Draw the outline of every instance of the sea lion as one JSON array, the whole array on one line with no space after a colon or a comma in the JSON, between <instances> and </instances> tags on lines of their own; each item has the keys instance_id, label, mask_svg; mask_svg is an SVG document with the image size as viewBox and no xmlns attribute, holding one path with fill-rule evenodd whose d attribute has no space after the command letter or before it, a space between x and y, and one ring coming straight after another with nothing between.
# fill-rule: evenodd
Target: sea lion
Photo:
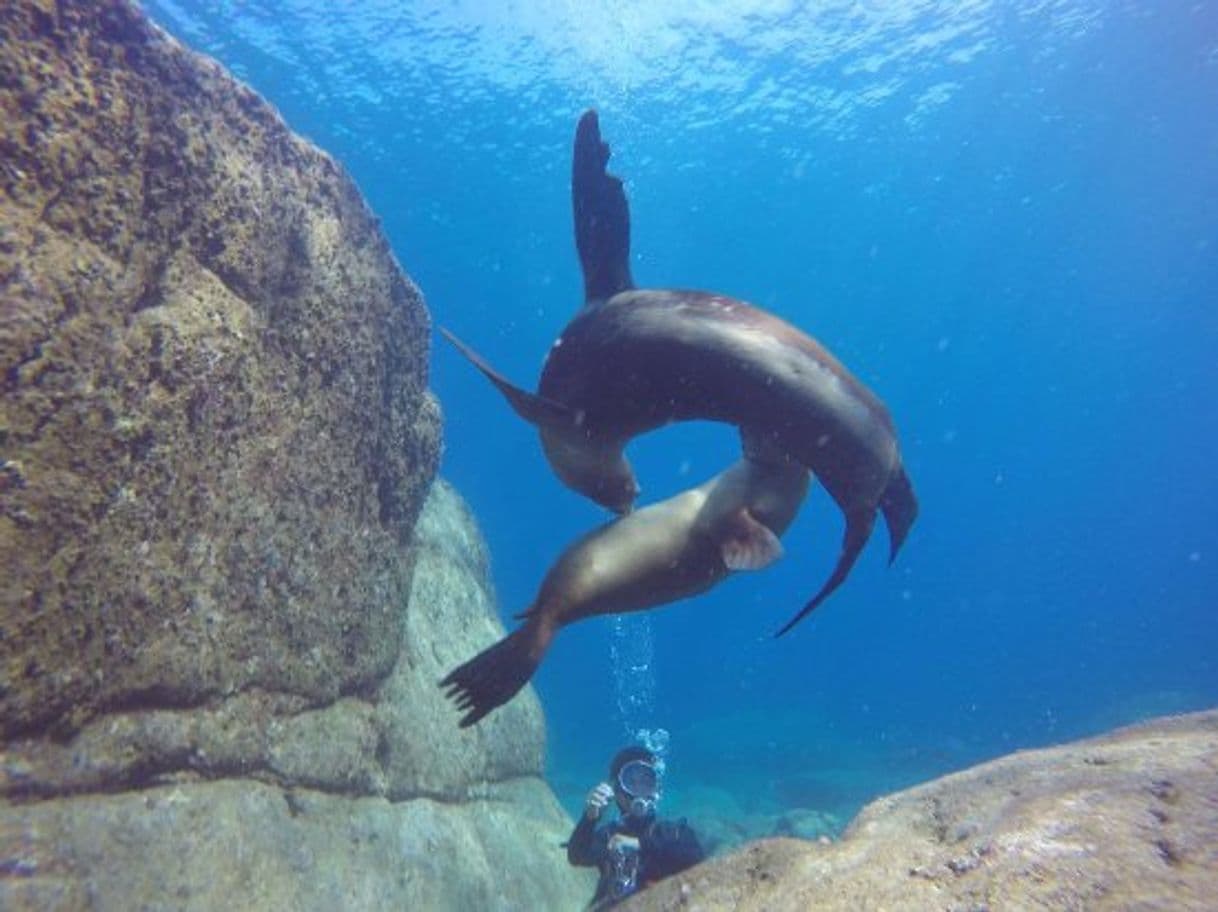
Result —
<instances>
[{"instance_id":1,"label":"sea lion","mask_svg":"<svg viewBox=\"0 0 1218 912\"><path fill-rule=\"evenodd\" d=\"M494 383L520 415L538 426L546 457L562 482L612 510L628 511L639 490L623 450L633 437L672 422L698 418L737 424L744 438L777 446L817 475L846 517L842 548L829 579L777 635L785 633L843 583L871 534L877 511L882 511L891 537L889 561L895 559L919 509L902 462L894 425L884 404L817 341L783 320L746 302L703 291L635 289L629 266L629 211L621 180L606 171L610 148L600 137L596 112L589 110L579 120L574 147L572 189L576 242L584 277L586 303L554 343L546 359L535 395L512 384L448 331L442 332Z\"/></svg>"},{"instance_id":2,"label":"sea lion","mask_svg":"<svg viewBox=\"0 0 1218 912\"><path fill-rule=\"evenodd\" d=\"M465 714L460 723L467 728L513 697L530 680L559 628L590 616L645 610L706 591L735 570L760 569L782 556L779 537L791 523L807 492L810 474L803 466L785 460L765 461L746 457L704 484L628 514L592 531L567 548L547 573L531 606L519 615L525 622L508 636L451 672L441 683Z\"/></svg>"}]
</instances>

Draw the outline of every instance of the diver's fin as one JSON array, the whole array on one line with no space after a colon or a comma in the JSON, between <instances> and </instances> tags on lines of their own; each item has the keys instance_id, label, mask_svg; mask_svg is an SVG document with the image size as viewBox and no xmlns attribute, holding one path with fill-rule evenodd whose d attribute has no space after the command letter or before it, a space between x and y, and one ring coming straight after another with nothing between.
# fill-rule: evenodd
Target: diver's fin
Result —
<instances>
[{"instance_id":1,"label":"diver's fin","mask_svg":"<svg viewBox=\"0 0 1218 912\"><path fill-rule=\"evenodd\" d=\"M550 637L539 623L530 621L453 671L439 683L448 697L454 700L457 709L465 713L459 724L463 728L474 725L494 709L506 703L521 690L534 674L549 643Z\"/></svg>"},{"instance_id":2,"label":"diver's fin","mask_svg":"<svg viewBox=\"0 0 1218 912\"><path fill-rule=\"evenodd\" d=\"M881 497L880 504L889 533L890 543L889 564L894 560L918 514L919 506L910 481L903 468L898 465Z\"/></svg>"},{"instance_id":3,"label":"diver's fin","mask_svg":"<svg viewBox=\"0 0 1218 912\"><path fill-rule=\"evenodd\" d=\"M727 535L720 543L721 556L727 569L734 571L763 569L783 557L783 548L777 536L766 526L751 515L746 508L741 508L731 522Z\"/></svg>"},{"instance_id":4,"label":"diver's fin","mask_svg":"<svg viewBox=\"0 0 1218 912\"><path fill-rule=\"evenodd\" d=\"M610 154L609 146L601 140L596 110L589 109L579 120L575 138L572 171L572 198L576 244L583 272L586 301L606 299L617 293L634 287L629 265L630 233L629 209L621 180L607 172L606 167Z\"/></svg>"},{"instance_id":5,"label":"diver's fin","mask_svg":"<svg viewBox=\"0 0 1218 912\"><path fill-rule=\"evenodd\" d=\"M519 388L510 382L493 368L480 356L444 327L439 327L439 332L451 343L498 388L516 413L534 425L548 427L577 424L577 415L575 411L562 404Z\"/></svg>"},{"instance_id":6,"label":"diver's fin","mask_svg":"<svg viewBox=\"0 0 1218 912\"><path fill-rule=\"evenodd\" d=\"M845 580L870 536L875 520L875 511L870 511L864 514L847 515L842 547L838 560L829 578L811 600L788 622L775 634L776 638L785 634L827 598Z\"/></svg>"}]
</instances>

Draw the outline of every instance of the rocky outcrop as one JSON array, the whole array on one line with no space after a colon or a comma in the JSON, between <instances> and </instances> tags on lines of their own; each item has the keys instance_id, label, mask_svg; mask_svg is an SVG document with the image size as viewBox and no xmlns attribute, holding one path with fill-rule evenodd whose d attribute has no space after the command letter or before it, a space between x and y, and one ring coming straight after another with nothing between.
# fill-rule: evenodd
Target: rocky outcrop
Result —
<instances>
[{"instance_id":1,"label":"rocky outcrop","mask_svg":"<svg viewBox=\"0 0 1218 912\"><path fill-rule=\"evenodd\" d=\"M104 713L64 739L35 736L10 739L0 757L0 794L21 802L81 793L122 791L167 782L190 782L231 776L253 778L287 788L304 787L338 794L383 796L395 801L423 797L450 803L481 796L485 785L539 775L544 763L544 725L539 704L531 689L476 728L464 731L455 724L459 717L436 684L444 673L504 634L494 608L484 548L471 515L451 487L437 480L428 498L415 533L416 564L409 590L398 594L396 616L402 644L391 672L367 692L312 706L299 697L252 689L195 709L144 708Z\"/></svg>"},{"instance_id":2,"label":"rocky outcrop","mask_svg":"<svg viewBox=\"0 0 1218 912\"><path fill-rule=\"evenodd\" d=\"M0 10L0 269L2 397L0 419L0 552L4 559L0 637L0 737L53 726L68 734L101 710L194 706L256 687L317 704L369 687L389 670L397 653L398 622L392 606L410 578L408 539L439 456L439 412L425 388L429 320L418 292L404 276L354 185L331 158L289 132L273 109L211 62L183 50L122 2L41 4L23 0Z\"/></svg>"},{"instance_id":3,"label":"rocky outcrop","mask_svg":"<svg viewBox=\"0 0 1218 912\"><path fill-rule=\"evenodd\" d=\"M472 730L459 729L456 714L435 684L443 672L502 635L489 592L484 546L462 502L446 484L437 482L418 522L417 566L400 620L404 645L392 672L371 694L297 712L268 696L243 695L210 710L126 712L101 716L63 744L32 737L11 742L0 756L0 782L10 801L0 808L0 908L350 909L579 908L593 892L594 878L567 866L562 845L572 826L540 776L545 738L540 706L530 689Z\"/></svg>"},{"instance_id":4,"label":"rocky outcrop","mask_svg":"<svg viewBox=\"0 0 1218 912\"><path fill-rule=\"evenodd\" d=\"M553 821L562 816L548 788L535 778L496 786L483 798L453 806L427 799L395 804L374 798L352 799L228 780L190 786L167 786L129 794L38 804L6 816L0 831L0 907L7 910L148 909L179 910L557 910L582 908L595 886L566 866ZM562 858L561 867L546 858Z\"/></svg>"},{"instance_id":5,"label":"rocky outcrop","mask_svg":"<svg viewBox=\"0 0 1218 912\"><path fill-rule=\"evenodd\" d=\"M864 808L838 843L825 845L787 839L759 841L734 854L707 863L638 895L621 908L633 910L886 910L1122 909L1212 910L1218 890L1218 711L1162 719L1062 747L1018 753L879 800Z\"/></svg>"},{"instance_id":6,"label":"rocky outcrop","mask_svg":"<svg viewBox=\"0 0 1218 912\"><path fill-rule=\"evenodd\" d=\"M439 410L426 388L428 314L351 181L328 156L292 134L269 106L213 63L178 46L126 2L20 0L0 6L0 581L0 908L535 908L577 906L592 892L586 875L569 869L559 845L571 826L542 780L544 722L531 692L469 732L435 686L442 674L500 636L480 535L457 495L434 478L439 452Z\"/></svg>"}]
</instances>

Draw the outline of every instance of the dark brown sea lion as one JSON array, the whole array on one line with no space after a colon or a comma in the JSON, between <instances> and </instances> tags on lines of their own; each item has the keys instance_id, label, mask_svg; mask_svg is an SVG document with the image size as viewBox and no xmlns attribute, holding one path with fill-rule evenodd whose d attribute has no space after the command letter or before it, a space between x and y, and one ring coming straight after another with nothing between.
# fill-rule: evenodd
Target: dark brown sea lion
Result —
<instances>
[{"instance_id":1,"label":"dark brown sea lion","mask_svg":"<svg viewBox=\"0 0 1218 912\"><path fill-rule=\"evenodd\" d=\"M546 457L565 484L619 513L629 509L639 489L623 451L631 438L671 422L695 419L718 420L738 425L745 440L780 448L817 475L844 514L846 523L841 553L827 582L779 634L785 633L843 583L871 534L877 511L883 512L890 536L890 562L896 556L919 510L903 466L894 426L885 406L818 342L790 324L741 300L701 291L635 289L629 266L629 212L621 181L606 171L610 148L600 138L596 113L588 110L579 122L575 141L572 188L576 241L584 276L586 303L550 348L535 395L513 385L450 333L444 333L500 389L516 412L538 426Z\"/></svg>"},{"instance_id":2,"label":"dark brown sea lion","mask_svg":"<svg viewBox=\"0 0 1218 912\"><path fill-rule=\"evenodd\" d=\"M533 675L559 628L594 615L645 610L706 591L734 570L760 569L782 555L779 539L795 516L808 490L809 473L802 465L783 461L766 462L745 458L704 484L617 519L589 533L567 548L547 573L532 605L520 615L525 622L514 632L453 671L441 683L465 713L460 725L470 726L513 697Z\"/></svg>"}]
</instances>

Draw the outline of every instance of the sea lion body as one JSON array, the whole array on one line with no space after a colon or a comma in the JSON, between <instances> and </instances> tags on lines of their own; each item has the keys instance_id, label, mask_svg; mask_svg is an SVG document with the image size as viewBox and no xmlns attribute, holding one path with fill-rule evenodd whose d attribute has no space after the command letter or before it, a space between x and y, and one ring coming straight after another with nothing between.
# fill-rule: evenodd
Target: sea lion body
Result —
<instances>
[{"instance_id":1,"label":"sea lion body","mask_svg":"<svg viewBox=\"0 0 1218 912\"><path fill-rule=\"evenodd\" d=\"M544 448L557 474L593 499L612 500L607 492L634 486L633 475L621 482L624 448L634 437L678 420L713 420L737 425L747 437L760 437L812 469L844 512L875 511L888 484L902 467L894 427L886 407L820 344L785 321L742 301L699 291L628 290L585 306L565 329L546 357L537 393L579 415L578 423L550 423L539 427Z\"/></svg>"},{"instance_id":2,"label":"sea lion body","mask_svg":"<svg viewBox=\"0 0 1218 912\"><path fill-rule=\"evenodd\" d=\"M466 713L461 726L471 725L516 694L531 677L559 628L591 616L645 610L705 592L736 569L760 569L782 554L777 539L790 525L805 497L809 483L809 471L797 464L780 460L772 462L744 458L706 483L602 525L567 548L546 574L533 604L521 616L525 621L520 628L451 673L441 682Z\"/></svg>"},{"instance_id":3,"label":"sea lion body","mask_svg":"<svg viewBox=\"0 0 1218 912\"><path fill-rule=\"evenodd\" d=\"M806 494L809 472L797 465L776 466L743 459L709 481L663 501L632 512L585 535L565 551L545 577L531 613L545 614L557 627L593 615L643 610L703 592L722 580L730 570L723 556L723 544L743 538L738 527L742 511L777 537L787 530Z\"/></svg>"},{"instance_id":4,"label":"sea lion body","mask_svg":"<svg viewBox=\"0 0 1218 912\"><path fill-rule=\"evenodd\" d=\"M610 148L601 139L596 111L587 111L578 123L572 166L572 195L576 243L584 279L585 304L551 347L535 394L517 387L449 333L444 333L499 389L515 410L538 427L546 457L562 482L612 510L629 511L639 490L623 448L636 436L674 421L701 419L727 422L739 426L745 447L778 448L816 474L845 515L842 549L828 580L779 633L784 633L831 594L846 578L870 536L878 512L882 512L889 530L890 560L894 559L918 514L918 504L901 459L895 428L884 404L819 343L784 320L742 301L710 292L636 289L629 265L630 215L621 180L606 171Z\"/></svg>"}]
</instances>

